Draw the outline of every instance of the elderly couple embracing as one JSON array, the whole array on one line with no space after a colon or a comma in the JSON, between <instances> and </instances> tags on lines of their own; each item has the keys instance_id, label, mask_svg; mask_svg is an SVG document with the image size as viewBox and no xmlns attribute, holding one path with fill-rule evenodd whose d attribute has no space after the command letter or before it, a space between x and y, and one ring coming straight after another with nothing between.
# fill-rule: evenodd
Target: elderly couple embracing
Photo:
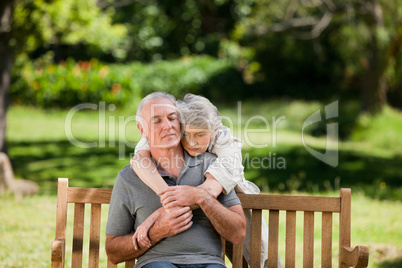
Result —
<instances>
[{"instance_id":1,"label":"elderly couple embracing","mask_svg":"<svg viewBox=\"0 0 402 268\"><path fill-rule=\"evenodd\" d=\"M251 254L250 243L250 211L243 210L235 192L250 193L259 193L258 187L244 178L241 154L242 141L231 135L230 130L222 125L218 110L209 100L201 96L187 94L181 102L170 95L162 92L154 92L147 96L139 103L136 116L137 125L142 137L136 147L134 156L128 165L119 172L113 188L106 231L106 251L110 260L114 263L137 259L136 267L153 268L199 268L203 267L214 268L225 267L222 257L221 236L235 244L244 243L244 258L249 262ZM268 233L267 226L263 221L262 258L261 267L266 266Z\"/></svg>"}]
</instances>

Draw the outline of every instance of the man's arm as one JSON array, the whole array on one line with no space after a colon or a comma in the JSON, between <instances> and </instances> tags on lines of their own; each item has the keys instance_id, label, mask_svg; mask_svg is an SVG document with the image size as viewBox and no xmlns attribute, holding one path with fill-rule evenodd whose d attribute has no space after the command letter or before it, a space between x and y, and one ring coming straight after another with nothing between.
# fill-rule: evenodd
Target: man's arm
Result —
<instances>
[{"instance_id":1,"label":"man's arm","mask_svg":"<svg viewBox=\"0 0 402 268\"><path fill-rule=\"evenodd\" d=\"M173 236L186 230L192 226L192 213L189 207L183 207L160 216L149 231L149 235L152 245L156 244L164 238ZM146 252L149 249L145 247L139 247L136 251L132 239L132 234L123 236L109 235L106 236L106 252L110 261L115 264L125 261L132 260L137 258Z\"/></svg>"},{"instance_id":2,"label":"man's arm","mask_svg":"<svg viewBox=\"0 0 402 268\"><path fill-rule=\"evenodd\" d=\"M246 222L243 210L241 205L236 205L229 207L224 206L215 198L206 191L201 189L199 194L199 198L197 203L207 216L210 220L217 232L227 240L235 244L240 244L243 240L245 236L246 230Z\"/></svg>"},{"instance_id":3,"label":"man's arm","mask_svg":"<svg viewBox=\"0 0 402 268\"><path fill-rule=\"evenodd\" d=\"M161 198L162 204L172 198L176 199L173 203L176 205L189 206L196 204L200 206L200 207L209 219L218 233L223 236L227 240L235 244L239 244L243 241L246 231L246 222L243 210L241 205L236 205L229 207L224 206L213 196L207 191L199 187L181 185L170 187L161 193Z\"/></svg>"},{"instance_id":4,"label":"man's arm","mask_svg":"<svg viewBox=\"0 0 402 268\"><path fill-rule=\"evenodd\" d=\"M138 250L135 250L132 240L132 234L129 235L122 236L110 235L106 235L106 252L109 259L113 264L117 264L121 262L135 259L140 256L149 249L144 247L139 247Z\"/></svg>"}]
</instances>

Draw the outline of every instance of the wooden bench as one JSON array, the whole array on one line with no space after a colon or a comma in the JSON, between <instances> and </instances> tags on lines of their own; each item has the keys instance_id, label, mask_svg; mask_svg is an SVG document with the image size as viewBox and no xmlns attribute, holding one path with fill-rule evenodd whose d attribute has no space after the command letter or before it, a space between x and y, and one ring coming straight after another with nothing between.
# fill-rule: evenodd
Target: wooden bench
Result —
<instances>
[{"instance_id":1,"label":"wooden bench","mask_svg":"<svg viewBox=\"0 0 402 268\"><path fill-rule=\"evenodd\" d=\"M269 218L268 222L269 228L268 267L277 267L278 257L279 231L281 227L286 227L285 256L281 256L282 263L289 267L296 267L296 212L303 213L303 267L332 267L333 255L337 255L339 267L367 267L369 254L367 247L361 246L351 247L351 189L340 189L340 197L305 196L283 195L246 195L238 194L244 208L252 209L252 248L261 249L261 221L263 210L268 210ZM99 267L99 260L100 236L105 234L101 232L101 206L109 203L112 190L96 188L78 188L68 187L68 179L62 178L58 180L58 188L56 222L56 236L52 246L51 267L64 267L65 262L66 242L67 211L68 203L74 204L74 214L71 257L67 265L73 267L82 267L83 258L84 220L85 204L90 204L91 210L89 229L89 244L88 263L83 267ZM314 263L314 227L315 213L322 213L321 234L321 264ZM339 213L339 254L333 254L333 213ZM242 245L233 245L232 267L237 268L243 267ZM253 250L250 267L257 268L260 264L260 250ZM286 226L279 226L280 211L286 214ZM133 267L135 261L125 262L125 267ZM107 267L118 267L108 261Z\"/></svg>"}]
</instances>

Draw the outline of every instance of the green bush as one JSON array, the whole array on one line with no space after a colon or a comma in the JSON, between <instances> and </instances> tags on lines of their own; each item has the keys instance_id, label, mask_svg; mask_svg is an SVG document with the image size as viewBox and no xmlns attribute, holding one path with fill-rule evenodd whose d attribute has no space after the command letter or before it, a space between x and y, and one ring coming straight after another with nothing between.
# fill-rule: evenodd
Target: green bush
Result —
<instances>
[{"instance_id":1,"label":"green bush","mask_svg":"<svg viewBox=\"0 0 402 268\"><path fill-rule=\"evenodd\" d=\"M124 104L136 97L141 97L155 91L164 91L179 97L188 92L201 94L210 79L229 69L234 69L230 61L204 56L189 57L173 61L162 61L150 64L146 64L137 62L128 64L104 64L95 59L88 61L75 61L70 59L58 64L41 65L29 62L15 68L13 75L13 82L11 88L11 95L13 103L34 105L42 108L59 107L70 107L85 102L96 102L103 101L116 104Z\"/></svg>"}]
</instances>

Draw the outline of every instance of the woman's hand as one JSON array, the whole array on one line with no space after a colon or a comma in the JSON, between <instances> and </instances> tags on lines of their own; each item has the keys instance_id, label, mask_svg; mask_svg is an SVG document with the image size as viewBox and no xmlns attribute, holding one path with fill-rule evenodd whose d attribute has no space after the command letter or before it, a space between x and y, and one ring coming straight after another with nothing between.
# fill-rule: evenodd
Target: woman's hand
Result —
<instances>
[{"instance_id":1,"label":"woman's hand","mask_svg":"<svg viewBox=\"0 0 402 268\"><path fill-rule=\"evenodd\" d=\"M157 219L165 212L164 208L160 208L155 211L142 223L138 226L132 238L133 245L136 251L138 248L138 246L151 248L152 245L150 240L148 236L149 229L153 226Z\"/></svg>"},{"instance_id":2,"label":"woman's hand","mask_svg":"<svg viewBox=\"0 0 402 268\"><path fill-rule=\"evenodd\" d=\"M200 197L200 192L206 192L205 190L198 187L181 185L179 186L173 186L169 187L158 194L160 196L163 207L167 210L174 207L179 206L183 206L194 207L197 203L197 202Z\"/></svg>"},{"instance_id":3,"label":"woman's hand","mask_svg":"<svg viewBox=\"0 0 402 268\"><path fill-rule=\"evenodd\" d=\"M138 246L150 248L152 245L150 240L148 236L148 232L150 228L153 225L149 226L146 222L146 221L140 225L136 230L136 231L132 237L132 240L135 250L138 250Z\"/></svg>"}]
</instances>

